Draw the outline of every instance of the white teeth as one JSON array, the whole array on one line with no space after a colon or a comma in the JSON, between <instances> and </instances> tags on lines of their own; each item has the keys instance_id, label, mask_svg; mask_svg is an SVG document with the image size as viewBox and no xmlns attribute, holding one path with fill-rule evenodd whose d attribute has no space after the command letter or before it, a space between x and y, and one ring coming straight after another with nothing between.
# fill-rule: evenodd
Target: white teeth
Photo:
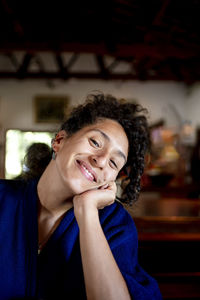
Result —
<instances>
[{"instance_id":1,"label":"white teeth","mask_svg":"<svg viewBox=\"0 0 200 300\"><path fill-rule=\"evenodd\" d=\"M92 174L85 168L86 167L82 165L82 166L86 172L90 177L94 178Z\"/></svg>"}]
</instances>

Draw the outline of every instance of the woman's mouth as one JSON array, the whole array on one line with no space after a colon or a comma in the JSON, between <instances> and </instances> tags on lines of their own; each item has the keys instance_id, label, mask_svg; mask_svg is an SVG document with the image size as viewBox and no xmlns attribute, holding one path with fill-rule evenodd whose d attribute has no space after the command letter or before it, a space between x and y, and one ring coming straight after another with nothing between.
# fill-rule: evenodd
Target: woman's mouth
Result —
<instances>
[{"instance_id":1,"label":"woman's mouth","mask_svg":"<svg viewBox=\"0 0 200 300\"><path fill-rule=\"evenodd\" d=\"M96 182L96 175L94 171L84 162L79 160L75 161L77 162L79 168L82 173L88 180L94 182L92 181Z\"/></svg>"}]
</instances>

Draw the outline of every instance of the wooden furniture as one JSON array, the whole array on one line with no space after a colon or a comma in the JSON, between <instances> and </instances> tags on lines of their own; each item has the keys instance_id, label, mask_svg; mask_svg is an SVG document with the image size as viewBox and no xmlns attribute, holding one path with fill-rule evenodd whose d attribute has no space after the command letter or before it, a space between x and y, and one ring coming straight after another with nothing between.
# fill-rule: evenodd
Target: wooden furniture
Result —
<instances>
[{"instance_id":1,"label":"wooden furniture","mask_svg":"<svg viewBox=\"0 0 200 300\"><path fill-rule=\"evenodd\" d=\"M135 223L138 230L139 246L139 261L143 268L157 280L164 300L181 299L187 300L196 299L200 299L200 218L190 217L149 217L138 217L134 218Z\"/></svg>"},{"instance_id":2,"label":"wooden furniture","mask_svg":"<svg viewBox=\"0 0 200 300\"><path fill-rule=\"evenodd\" d=\"M142 193L138 202L131 207L126 207L133 218L138 231L139 245L139 261L142 267L157 280L164 300L171 300L180 299L185 300L200 299L200 199L191 199L180 197L165 197L157 190Z\"/></svg>"}]
</instances>

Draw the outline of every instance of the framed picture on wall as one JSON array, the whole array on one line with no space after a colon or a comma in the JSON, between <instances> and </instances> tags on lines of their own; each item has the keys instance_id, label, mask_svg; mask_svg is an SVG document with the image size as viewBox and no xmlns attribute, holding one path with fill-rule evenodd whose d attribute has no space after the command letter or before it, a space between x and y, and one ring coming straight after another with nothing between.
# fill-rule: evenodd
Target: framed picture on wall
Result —
<instances>
[{"instance_id":1,"label":"framed picture on wall","mask_svg":"<svg viewBox=\"0 0 200 300\"><path fill-rule=\"evenodd\" d=\"M35 122L38 123L58 123L62 122L67 114L67 111L69 107L69 98L68 96L56 95L38 95L34 97L34 114Z\"/></svg>"}]
</instances>

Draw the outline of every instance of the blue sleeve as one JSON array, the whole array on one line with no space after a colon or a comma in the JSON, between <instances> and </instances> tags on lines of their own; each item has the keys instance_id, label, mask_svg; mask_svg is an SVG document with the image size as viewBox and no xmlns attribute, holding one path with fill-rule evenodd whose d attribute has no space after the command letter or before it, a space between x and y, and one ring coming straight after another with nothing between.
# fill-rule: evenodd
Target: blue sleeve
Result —
<instances>
[{"instance_id":1,"label":"blue sleeve","mask_svg":"<svg viewBox=\"0 0 200 300\"><path fill-rule=\"evenodd\" d=\"M135 238L123 239L122 243L112 249L113 254L120 270L125 280L129 290L132 299L137 300L155 300L162 299L156 280L146 273L140 265L139 265L137 256L136 237Z\"/></svg>"},{"instance_id":2,"label":"blue sleeve","mask_svg":"<svg viewBox=\"0 0 200 300\"><path fill-rule=\"evenodd\" d=\"M128 213L121 205L117 203L110 214L103 220L102 226L108 242L115 259L122 274L126 282L130 294L132 299L137 300L161 300L162 298L158 285L155 279L145 272L139 264L138 259L138 242L137 231L134 223L131 216Z\"/></svg>"}]
</instances>

